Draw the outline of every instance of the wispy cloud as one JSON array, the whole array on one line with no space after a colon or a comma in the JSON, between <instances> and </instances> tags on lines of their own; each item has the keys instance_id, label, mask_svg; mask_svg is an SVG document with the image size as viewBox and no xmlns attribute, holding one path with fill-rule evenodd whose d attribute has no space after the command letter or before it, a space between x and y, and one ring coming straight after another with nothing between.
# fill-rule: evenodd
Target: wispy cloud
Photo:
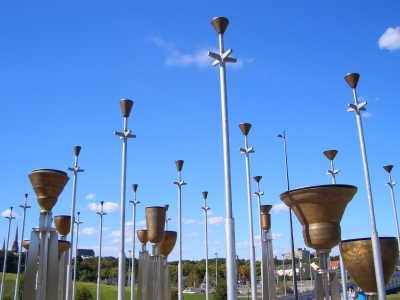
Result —
<instances>
[{"instance_id":1,"label":"wispy cloud","mask_svg":"<svg viewBox=\"0 0 400 300\"><path fill-rule=\"evenodd\" d=\"M351 230L355 231L359 231L363 228L359 227L356 227Z\"/></svg>"},{"instance_id":2,"label":"wispy cloud","mask_svg":"<svg viewBox=\"0 0 400 300\"><path fill-rule=\"evenodd\" d=\"M91 227L88 227L84 228L80 230L80 234L85 235L93 235L98 233L98 232L95 228Z\"/></svg>"},{"instance_id":3,"label":"wispy cloud","mask_svg":"<svg viewBox=\"0 0 400 300\"><path fill-rule=\"evenodd\" d=\"M201 235L201 233L197 232L193 232L186 234L186 235L190 237L197 236Z\"/></svg>"},{"instance_id":4,"label":"wispy cloud","mask_svg":"<svg viewBox=\"0 0 400 300\"><path fill-rule=\"evenodd\" d=\"M388 28L383 35L379 38L378 43L380 49L387 49L391 51L394 51L400 49L400 26L399 26L395 28Z\"/></svg>"},{"instance_id":5,"label":"wispy cloud","mask_svg":"<svg viewBox=\"0 0 400 300\"><path fill-rule=\"evenodd\" d=\"M118 203L108 202L104 202L103 207L103 211L107 213L113 212L117 210L118 208ZM99 212L101 208L101 204L91 203L90 202L87 206L90 210L94 211Z\"/></svg>"},{"instance_id":6,"label":"wispy cloud","mask_svg":"<svg viewBox=\"0 0 400 300\"><path fill-rule=\"evenodd\" d=\"M1 216L5 217L9 217L11 212L11 210L9 209L4 211L1 214ZM16 218L20 218L20 215L14 211L12 211L12 217Z\"/></svg>"},{"instance_id":7,"label":"wispy cloud","mask_svg":"<svg viewBox=\"0 0 400 300\"><path fill-rule=\"evenodd\" d=\"M184 219L183 217L182 222L185 224L192 224L196 222L194 219Z\"/></svg>"},{"instance_id":8,"label":"wispy cloud","mask_svg":"<svg viewBox=\"0 0 400 300\"><path fill-rule=\"evenodd\" d=\"M282 211L288 211L288 207L284 203L281 203L273 205L272 209L271 210L275 212L277 214L281 212Z\"/></svg>"},{"instance_id":9,"label":"wispy cloud","mask_svg":"<svg viewBox=\"0 0 400 300\"><path fill-rule=\"evenodd\" d=\"M215 216L217 217L212 217L208 218L208 224L213 225L219 225L223 223L224 221L224 217L220 216Z\"/></svg>"},{"instance_id":10,"label":"wispy cloud","mask_svg":"<svg viewBox=\"0 0 400 300\"><path fill-rule=\"evenodd\" d=\"M86 196L86 200L94 200L96 197L96 195L92 193L91 193Z\"/></svg>"},{"instance_id":11,"label":"wispy cloud","mask_svg":"<svg viewBox=\"0 0 400 300\"><path fill-rule=\"evenodd\" d=\"M272 233L272 239L273 239L275 240L280 238L284 235L282 233Z\"/></svg>"},{"instance_id":12,"label":"wispy cloud","mask_svg":"<svg viewBox=\"0 0 400 300\"><path fill-rule=\"evenodd\" d=\"M372 114L368 112L363 112L362 115L363 117L368 118L373 117L373 114Z\"/></svg>"}]
</instances>

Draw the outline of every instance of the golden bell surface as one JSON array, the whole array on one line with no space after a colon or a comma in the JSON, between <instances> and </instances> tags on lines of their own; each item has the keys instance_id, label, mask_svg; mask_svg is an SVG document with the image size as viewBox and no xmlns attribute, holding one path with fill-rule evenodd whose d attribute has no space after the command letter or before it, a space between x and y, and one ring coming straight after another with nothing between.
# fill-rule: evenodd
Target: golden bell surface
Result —
<instances>
[{"instance_id":1,"label":"golden bell surface","mask_svg":"<svg viewBox=\"0 0 400 300\"><path fill-rule=\"evenodd\" d=\"M35 170L30 174L28 176L31 182L33 188L37 197L37 201L40 207L42 212L47 211L51 211L54 206L57 202L59 195L60 195L69 179L66 173L61 171L48 169L39 169Z\"/></svg>"},{"instance_id":2,"label":"golden bell surface","mask_svg":"<svg viewBox=\"0 0 400 300\"><path fill-rule=\"evenodd\" d=\"M148 242L147 231L148 230L137 230L137 236L139 240L142 244L146 244Z\"/></svg>"},{"instance_id":3,"label":"golden bell surface","mask_svg":"<svg viewBox=\"0 0 400 300\"><path fill-rule=\"evenodd\" d=\"M261 205L260 208L262 214L268 214L272 208L272 205Z\"/></svg>"},{"instance_id":4,"label":"golden bell surface","mask_svg":"<svg viewBox=\"0 0 400 300\"><path fill-rule=\"evenodd\" d=\"M58 241L58 260L60 261L62 254L66 251L71 247L71 243L69 241L59 240Z\"/></svg>"},{"instance_id":5,"label":"golden bell surface","mask_svg":"<svg viewBox=\"0 0 400 300\"><path fill-rule=\"evenodd\" d=\"M71 220L71 216L66 216L63 215L59 216L55 216L54 219L54 223L57 230L61 236L65 236L69 234L70 232Z\"/></svg>"},{"instance_id":6,"label":"golden bell surface","mask_svg":"<svg viewBox=\"0 0 400 300\"><path fill-rule=\"evenodd\" d=\"M356 283L366 294L377 294L376 278L373 255L371 238L364 238L362 239L342 240L339 246L341 255L345 268ZM396 268L398 257L398 251L399 251L397 238L392 237L381 237L379 239L383 271L385 287L388 284Z\"/></svg>"},{"instance_id":7,"label":"golden bell surface","mask_svg":"<svg viewBox=\"0 0 400 300\"><path fill-rule=\"evenodd\" d=\"M303 235L304 241L307 246L316 250L328 250L338 245L341 239L341 233L340 222L347 204L351 201L357 191L357 187L351 185L338 184L334 185L326 185L306 187L288 191L280 195L281 200L289 207L293 210L299 221L303 227Z\"/></svg>"},{"instance_id":8,"label":"golden bell surface","mask_svg":"<svg viewBox=\"0 0 400 300\"><path fill-rule=\"evenodd\" d=\"M267 231L269 231L271 228L271 221L270 214L261 214L260 218L261 224L261 226L262 230Z\"/></svg>"},{"instance_id":9,"label":"golden bell surface","mask_svg":"<svg viewBox=\"0 0 400 300\"><path fill-rule=\"evenodd\" d=\"M175 231L165 231L164 233L164 237L160 244L159 245L159 253L164 256L167 257L172 251L176 243L177 237L177 232Z\"/></svg>"},{"instance_id":10,"label":"golden bell surface","mask_svg":"<svg viewBox=\"0 0 400 300\"><path fill-rule=\"evenodd\" d=\"M156 244L160 243L163 239L164 235L164 225L166 215L166 211L165 207L159 207L153 206L155 207L146 207L145 210L146 220L147 234L148 240L152 243L156 243Z\"/></svg>"}]
</instances>

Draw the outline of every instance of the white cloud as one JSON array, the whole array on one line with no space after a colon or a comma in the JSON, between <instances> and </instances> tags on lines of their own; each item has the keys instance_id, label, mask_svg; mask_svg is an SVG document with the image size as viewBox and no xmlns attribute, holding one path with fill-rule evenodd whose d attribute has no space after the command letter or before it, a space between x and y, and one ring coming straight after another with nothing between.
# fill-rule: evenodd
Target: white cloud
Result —
<instances>
[{"instance_id":1,"label":"white cloud","mask_svg":"<svg viewBox=\"0 0 400 300\"><path fill-rule=\"evenodd\" d=\"M218 225L223 223L224 221L224 217L220 216L216 217L212 217L208 218L208 224L213 225Z\"/></svg>"},{"instance_id":2,"label":"white cloud","mask_svg":"<svg viewBox=\"0 0 400 300\"><path fill-rule=\"evenodd\" d=\"M120 230L116 230L118 231L112 231L109 235L108 233L107 237L119 237L120 235Z\"/></svg>"},{"instance_id":3,"label":"white cloud","mask_svg":"<svg viewBox=\"0 0 400 300\"><path fill-rule=\"evenodd\" d=\"M275 212L277 214L281 212L282 211L288 211L288 207L284 203L281 203L273 205L272 209L271 210Z\"/></svg>"},{"instance_id":4,"label":"white cloud","mask_svg":"<svg viewBox=\"0 0 400 300\"><path fill-rule=\"evenodd\" d=\"M9 209L4 211L1 214L1 216L5 217L9 217L11 212L11 210ZM16 218L20 218L20 215L14 211L12 211L12 217Z\"/></svg>"},{"instance_id":5,"label":"white cloud","mask_svg":"<svg viewBox=\"0 0 400 300\"><path fill-rule=\"evenodd\" d=\"M94 200L96 198L95 194L91 193L86 196L86 200Z\"/></svg>"},{"instance_id":6,"label":"white cloud","mask_svg":"<svg viewBox=\"0 0 400 300\"><path fill-rule=\"evenodd\" d=\"M182 219L183 224L192 224L196 222L194 219Z\"/></svg>"},{"instance_id":7,"label":"white cloud","mask_svg":"<svg viewBox=\"0 0 400 300\"><path fill-rule=\"evenodd\" d=\"M144 220L136 222L136 225L139 226L145 226L146 224L146 220Z\"/></svg>"},{"instance_id":8,"label":"white cloud","mask_svg":"<svg viewBox=\"0 0 400 300\"><path fill-rule=\"evenodd\" d=\"M281 238L283 235L282 233L272 233L272 238L273 240Z\"/></svg>"},{"instance_id":9,"label":"white cloud","mask_svg":"<svg viewBox=\"0 0 400 300\"><path fill-rule=\"evenodd\" d=\"M109 227L103 227L103 231L106 231L112 229Z\"/></svg>"},{"instance_id":10,"label":"white cloud","mask_svg":"<svg viewBox=\"0 0 400 300\"><path fill-rule=\"evenodd\" d=\"M355 231L359 231L363 228L357 227L356 227L351 230Z\"/></svg>"},{"instance_id":11,"label":"white cloud","mask_svg":"<svg viewBox=\"0 0 400 300\"><path fill-rule=\"evenodd\" d=\"M91 227L88 227L84 228L80 230L80 234L85 235L93 235L98 233L98 232L95 228Z\"/></svg>"},{"instance_id":12,"label":"white cloud","mask_svg":"<svg viewBox=\"0 0 400 300\"><path fill-rule=\"evenodd\" d=\"M363 112L362 115L363 117L368 118L372 117L374 115L368 112Z\"/></svg>"},{"instance_id":13,"label":"white cloud","mask_svg":"<svg viewBox=\"0 0 400 300\"><path fill-rule=\"evenodd\" d=\"M379 38L378 43L380 49L385 49L385 48L391 51L397 50L400 49L400 26L399 26L395 28L388 28L383 35Z\"/></svg>"},{"instance_id":14,"label":"white cloud","mask_svg":"<svg viewBox=\"0 0 400 300\"><path fill-rule=\"evenodd\" d=\"M107 213L113 212L117 210L118 208L118 203L108 202L104 202L103 207L103 211ZM87 206L90 210L98 212L100 212L101 206L101 204L91 203L90 202Z\"/></svg>"},{"instance_id":15,"label":"white cloud","mask_svg":"<svg viewBox=\"0 0 400 300\"><path fill-rule=\"evenodd\" d=\"M190 232L192 233L188 233L187 236L191 237L194 236L198 236L202 234L198 232Z\"/></svg>"}]
</instances>

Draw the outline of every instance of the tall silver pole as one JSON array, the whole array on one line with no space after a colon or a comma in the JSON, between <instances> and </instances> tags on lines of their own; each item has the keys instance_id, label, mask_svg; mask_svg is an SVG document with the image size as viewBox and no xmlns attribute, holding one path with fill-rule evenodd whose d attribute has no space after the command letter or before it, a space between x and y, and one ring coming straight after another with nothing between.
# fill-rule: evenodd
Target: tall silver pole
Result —
<instances>
[{"instance_id":1,"label":"tall silver pole","mask_svg":"<svg viewBox=\"0 0 400 300\"><path fill-rule=\"evenodd\" d=\"M292 215L292 211L290 207L289 210L289 217L290 237L291 254L292 262L292 267L293 273L292 271L293 279L293 289L295 300L299 299L298 298L297 284L296 271L295 263L294 242L293 234ZM287 155L286 140L285 131L283 131L283 135L278 135L278 137L283 139L284 143L284 156L285 160L286 178L287 191L289 191L290 190L289 185L289 179L288 166Z\"/></svg>"},{"instance_id":2,"label":"tall silver pole","mask_svg":"<svg viewBox=\"0 0 400 300\"><path fill-rule=\"evenodd\" d=\"M178 263L178 299L181 300L183 299L182 291L183 283L183 278L182 257L182 219L181 212L182 214L181 207L181 186L186 185L186 183L185 182L181 180L181 172L183 165L184 161L182 160L177 160L175 162L178 173L178 181L172 183L178 186L178 234L177 232L179 242Z\"/></svg>"},{"instance_id":3,"label":"tall silver pole","mask_svg":"<svg viewBox=\"0 0 400 300\"><path fill-rule=\"evenodd\" d=\"M77 176L78 172L84 172L84 170L80 169L78 166L78 157L81 150L81 146L75 146L74 148L75 160L74 167L72 168L68 168L68 170L73 172L74 175L73 180L72 198L71 213L72 221L71 219L70 232L70 238L71 248L69 249L68 256L67 274L66 277L67 278L66 283L66 300L70 300L71 298L71 279L72 281L71 271L72 257L73 247L74 229L73 231L75 220L74 222L75 210L76 194Z\"/></svg>"},{"instance_id":4,"label":"tall silver pole","mask_svg":"<svg viewBox=\"0 0 400 300\"><path fill-rule=\"evenodd\" d=\"M209 51L207 55L215 59L213 66L220 65L220 79L221 95L222 117L223 150L224 162L224 174L225 194L226 216L225 223L226 245L226 274L227 278L226 282L228 287L227 292L227 296L228 300L237 300L236 264L235 235L234 220L232 210L231 179L230 162L229 136L228 113L225 62L235 63L237 60L228 56L232 53L232 48L224 52L224 48L223 35L229 23L229 19L222 17L216 17L211 22L219 37L219 47L220 53L218 54Z\"/></svg>"},{"instance_id":5,"label":"tall silver pole","mask_svg":"<svg viewBox=\"0 0 400 300\"><path fill-rule=\"evenodd\" d=\"M393 169L393 165L387 165L383 167L387 172L388 173L389 181L384 185L389 186L391 194L392 203L395 221L397 235L399 246L400 249L400 237L398 221L396 205L395 200L394 192L393 187L397 182L393 182L391 176L391 170Z\"/></svg>"},{"instance_id":6,"label":"tall silver pole","mask_svg":"<svg viewBox=\"0 0 400 300\"><path fill-rule=\"evenodd\" d=\"M286 290L286 273L284 265L284 254L282 254L282 264L284 279L284 290L285 296L287 295Z\"/></svg>"},{"instance_id":7,"label":"tall silver pole","mask_svg":"<svg viewBox=\"0 0 400 300\"><path fill-rule=\"evenodd\" d=\"M21 208L23 208L22 227L20 241L19 247L20 246L19 252L18 265L17 275L15 287L14 296L14 300L18 300L19 287L20 281L21 264L22 260L22 251L23 247L22 246L24 235L25 219L26 213L26 209L32 207L25 205L27 204L27 200L28 194L25 194L25 196L24 205L20 205ZM25 255L25 259L26 261L26 257Z\"/></svg>"},{"instance_id":8,"label":"tall silver pole","mask_svg":"<svg viewBox=\"0 0 400 300\"><path fill-rule=\"evenodd\" d=\"M126 174L127 152L127 139L136 137L135 135L131 134L131 130L128 130L127 127L128 118L130 114L133 104L134 104L132 100L122 99L120 103L122 114L124 118L124 128L123 132L114 132L114 134L120 137L123 142L122 157L122 169L121 192L121 200L120 223L120 248L118 264L118 300L125 300L125 251L124 253L125 245L125 206L126 184Z\"/></svg>"},{"instance_id":9,"label":"tall silver pole","mask_svg":"<svg viewBox=\"0 0 400 300\"><path fill-rule=\"evenodd\" d=\"M207 211L211 208L207 206L206 201L208 193L207 191L202 192L202 193L204 200L204 207L202 207L200 208L204 211L205 225L205 256L206 276L206 300L209 300L209 281L208 262L208 239L207 220Z\"/></svg>"},{"instance_id":10,"label":"tall silver pole","mask_svg":"<svg viewBox=\"0 0 400 300\"><path fill-rule=\"evenodd\" d=\"M323 152L323 153L330 161L331 166L331 170L328 170L326 174L332 176L332 183L336 185L336 178L335 176L339 173L339 169L335 170L333 161L336 156L338 152L337 150L328 150ZM347 285L346 270L343 261L342 257L339 253L340 262L341 280L343 295L343 300L347 300L347 292L345 292L347 289Z\"/></svg>"},{"instance_id":11,"label":"tall silver pole","mask_svg":"<svg viewBox=\"0 0 400 300\"><path fill-rule=\"evenodd\" d=\"M138 186L138 184L133 184L132 187L133 187L134 195L134 199L130 201L129 202L133 204L133 224L132 243L132 249L133 253L132 260L132 264L131 283L131 295L130 300L134 300L135 296L134 293L135 281L135 235L136 229L135 225L136 221L136 204L137 204L141 203L136 199L136 193Z\"/></svg>"},{"instance_id":12,"label":"tall silver pole","mask_svg":"<svg viewBox=\"0 0 400 300\"><path fill-rule=\"evenodd\" d=\"M80 212L77 212L77 221L75 221L76 227L76 237L75 252L74 267L73 278L72 295L72 299L75 300L76 294L76 271L77 267L78 247L79 227L79 225L83 223L84 222L80 222L79 218L80 214Z\"/></svg>"},{"instance_id":13,"label":"tall silver pole","mask_svg":"<svg viewBox=\"0 0 400 300\"><path fill-rule=\"evenodd\" d=\"M311 253L309 253L309 268L310 274L311 284L311 288L313 284L313 280L311 266Z\"/></svg>"},{"instance_id":14,"label":"tall silver pole","mask_svg":"<svg viewBox=\"0 0 400 300\"><path fill-rule=\"evenodd\" d=\"M8 224L8 230L7 234L6 245L4 253L4 257L3 268L1 285L0 294L0 298L1 300L3 299L4 289L4 282L6 269L7 263L7 254L8 250L9 238L11 222L12 219L15 219L15 217L12 217L12 213L13 207L10 207L10 216L6 217L9 221ZM22 245L21 246L22 248Z\"/></svg>"},{"instance_id":15,"label":"tall silver pole","mask_svg":"<svg viewBox=\"0 0 400 300\"><path fill-rule=\"evenodd\" d=\"M100 292L101 274L101 258L102 240L102 223L103 215L104 215L108 214L103 212L103 207L104 201L101 201L101 211L96 214L99 214L100 216L100 223L99 248L98 268L97 289L97 300L100 300ZM125 262L125 259L124 260Z\"/></svg>"},{"instance_id":16,"label":"tall silver pole","mask_svg":"<svg viewBox=\"0 0 400 300\"><path fill-rule=\"evenodd\" d=\"M166 210L165 225L165 231L168 231L168 221L172 220L170 219L172 218L169 218L167 213L168 211L169 205L168 204L164 205L164 206Z\"/></svg>"},{"instance_id":17,"label":"tall silver pole","mask_svg":"<svg viewBox=\"0 0 400 300\"><path fill-rule=\"evenodd\" d=\"M131 284L131 260L132 250L128 250L129 254L128 259L128 286L132 285Z\"/></svg>"},{"instance_id":18,"label":"tall silver pole","mask_svg":"<svg viewBox=\"0 0 400 300\"><path fill-rule=\"evenodd\" d=\"M252 125L248 123L242 123L238 125L244 136L245 148L239 148L240 153L245 155L246 167L247 194L248 202L249 225L250 245L250 268L251 286L252 300L257 300L257 283L256 272L255 251L254 240L253 227L252 206L251 191L250 172L249 153L255 153L252 147L248 148L248 134L250 130Z\"/></svg>"},{"instance_id":19,"label":"tall silver pole","mask_svg":"<svg viewBox=\"0 0 400 300\"><path fill-rule=\"evenodd\" d=\"M217 288L218 284L218 257L217 248L215 253L216 259L216 284L215 284Z\"/></svg>"},{"instance_id":20,"label":"tall silver pole","mask_svg":"<svg viewBox=\"0 0 400 300\"><path fill-rule=\"evenodd\" d=\"M351 88L353 92L354 104L348 104L349 107L348 112L355 112L356 116L362 156L368 198L368 202L370 213L370 219L372 232L371 233L371 238L374 261L375 271L377 284L378 294L380 300L386 300L386 290L384 281L382 263L380 247L378 233L376 230L376 226L372 194L367 157L361 118L360 111L366 111L365 107L368 102L364 102L359 104L357 96L356 89L360 75L357 73L349 73L344 78Z\"/></svg>"}]
</instances>

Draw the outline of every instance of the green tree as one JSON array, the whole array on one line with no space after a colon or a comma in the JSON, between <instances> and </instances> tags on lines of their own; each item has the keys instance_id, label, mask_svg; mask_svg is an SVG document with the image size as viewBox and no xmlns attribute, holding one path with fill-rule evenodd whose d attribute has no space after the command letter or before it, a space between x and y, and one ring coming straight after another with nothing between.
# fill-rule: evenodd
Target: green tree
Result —
<instances>
[{"instance_id":1,"label":"green tree","mask_svg":"<svg viewBox=\"0 0 400 300\"><path fill-rule=\"evenodd\" d=\"M76 299L79 300L93 300L94 298L92 294L91 294L89 290L86 286L81 286L83 287L78 288L76 292Z\"/></svg>"},{"instance_id":2,"label":"green tree","mask_svg":"<svg viewBox=\"0 0 400 300\"><path fill-rule=\"evenodd\" d=\"M221 283L220 285L219 283L214 294L213 300L227 300L227 287L225 283Z\"/></svg>"}]
</instances>

